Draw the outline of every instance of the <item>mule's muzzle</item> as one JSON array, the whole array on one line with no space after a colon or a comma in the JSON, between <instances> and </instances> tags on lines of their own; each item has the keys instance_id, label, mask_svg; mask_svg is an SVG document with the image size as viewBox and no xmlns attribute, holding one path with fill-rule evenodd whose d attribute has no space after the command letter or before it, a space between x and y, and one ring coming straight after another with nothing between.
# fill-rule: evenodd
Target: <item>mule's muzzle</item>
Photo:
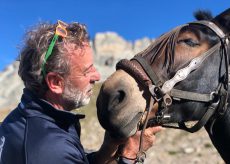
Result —
<instances>
[{"instance_id":1,"label":"mule's muzzle","mask_svg":"<svg viewBox=\"0 0 230 164\"><path fill-rule=\"evenodd\" d=\"M120 138L126 138L132 135L137 131L137 127L142 115L142 109L138 109L141 107L136 107L136 105L132 105L132 88L131 90L128 82L127 84L127 79L122 79L124 78L119 79L115 78L113 80L109 79L110 80L105 81L101 88L100 92L98 96L96 106L97 104L97 113L98 119L102 127L109 132L113 137Z\"/></svg>"}]
</instances>

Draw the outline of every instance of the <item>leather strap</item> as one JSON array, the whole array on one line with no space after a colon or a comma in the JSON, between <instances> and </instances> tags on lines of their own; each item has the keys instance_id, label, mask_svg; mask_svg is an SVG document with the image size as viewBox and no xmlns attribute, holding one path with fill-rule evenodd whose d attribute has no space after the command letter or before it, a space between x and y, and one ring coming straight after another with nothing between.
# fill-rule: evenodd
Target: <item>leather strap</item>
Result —
<instances>
[{"instance_id":1,"label":"leather strap","mask_svg":"<svg viewBox=\"0 0 230 164\"><path fill-rule=\"evenodd\" d=\"M175 89L172 89L169 94L171 96L175 99L179 98L180 99L184 99L193 101L204 102L211 102L213 99L214 98L212 93L208 94L204 94L192 92Z\"/></svg>"},{"instance_id":2,"label":"leather strap","mask_svg":"<svg viewBox=\"0 0 230 164\"><path fill-rule=\"evenodd\" d=\"M219 101L212 103L208 108L208 109L201 119L193 126L190 128L187 127L184 122L182 122L178 123L180 128L189 132L193 133L201 129L208 121L215 112L218 106L219 102Z\"/></svg>"},{"instance_id":3,"label":"leather strap","mask_svg":"<svg viewBox=\"0 0 230 164\"><path fill-rule=\"evenodd\" d=\"M197 21L189 23L190 24L204 25L204 26L208 27L217 34L220 38L224 38L225 36L225 35L221 29L215 24L212 22L211 21L201 20L202 21Z\"/></svg>"},{"instance_id":4,"label":"leather strap","mask_svg":"<svg viewBox=\"0 0 230 164\"><path fill-rule=\"evenodd\" d=\"M151 80L154 85L159 86L163 83L162 82L161 80L153 70L151 67L146 61L143 57L139 56L136 56L132 59L130 60L135 60L141 65L145 72Z\"/></svg>"}]
</instances>

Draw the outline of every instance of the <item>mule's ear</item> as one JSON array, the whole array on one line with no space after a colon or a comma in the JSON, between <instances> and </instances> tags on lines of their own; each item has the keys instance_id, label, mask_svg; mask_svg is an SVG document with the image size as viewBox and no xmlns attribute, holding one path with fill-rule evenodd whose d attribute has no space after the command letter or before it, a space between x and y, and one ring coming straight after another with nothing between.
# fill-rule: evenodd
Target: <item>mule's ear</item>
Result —
<instances>
[{"instance_id":1,"label":"mule's ear","mask_svg":"<svg viewBox=\"0 0 230 164\"><path fill-rule=\"evenodd\" d=\"M195 18L199 21L200 20L209 20L209 21L213 19L212 13L208 10L198 10L193 13L193 14Z\"/></svg>"},{"instance_id":2,"label":"mule's ear","mask_svg":"<svg viewBox=\"0 0 230 164\"><path fill-rule=\"evenodd\" d=\"M212 21L222 29L225 34L230 34L230 8L226 10L220 14L215 17Z\"/></svg>"}]
</instances>

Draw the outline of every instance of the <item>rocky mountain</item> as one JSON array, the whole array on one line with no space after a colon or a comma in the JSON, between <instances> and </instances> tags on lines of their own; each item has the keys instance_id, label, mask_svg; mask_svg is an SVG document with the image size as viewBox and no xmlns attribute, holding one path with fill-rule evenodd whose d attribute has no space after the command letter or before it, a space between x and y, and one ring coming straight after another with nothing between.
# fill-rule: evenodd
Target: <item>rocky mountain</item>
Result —
<instances>
[{"instance_id":1,"label":"rocky mountain","mask_svg":"<svg viewBox=\"0 0 230 164\"><path fill-rule=\"evenodd\" d=\"M12 64L6 67L4 71L0 73L0 111L3 110L7 110L7 109L15 107L15 105L19 102L22 92L23 87L24 87L22 82L20 78L17 73L18 71L19 62L17 61Z\"/></svg>"},{"instance_id":2,"label":"rocky mountain","mask_svg":"<svg viewBox=\"0 0 230 164\"><path fill-rule=\"evenodd\" d=\"M123 58L130 58L138 52L142 50L148 46L152 40L146 37L133 42L125 40L125 39L114 32L107 32L103 33L97 33L91 43L94 51L94 55L95 65L98 70L102 76L102 81L106 79L115 69L115 65L117 61ZM20 62L16 61L5 68L4 71L0 72L0 111L14 107L19 101L22 93L23 84L17 73L19 64Z\"/></svg>"}]
</instances>

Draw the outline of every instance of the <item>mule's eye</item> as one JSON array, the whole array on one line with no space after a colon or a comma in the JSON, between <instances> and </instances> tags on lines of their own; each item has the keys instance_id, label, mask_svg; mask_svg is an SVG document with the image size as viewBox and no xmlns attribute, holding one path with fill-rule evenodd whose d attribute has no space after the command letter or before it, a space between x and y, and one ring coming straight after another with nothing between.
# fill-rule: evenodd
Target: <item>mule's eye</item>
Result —
<instances>
[{"instance_id":1,"label":"mule's eye","mask_svg":"<svg viewBox=\"0 0 230 164\"><path fill-rule=\"evenodd\" d=\"M178 40L178 43L184 43L189 46L192 47L198 46L201 45L197 42L191 39L185 39L181 40Z\"/></svg>"}]
</instances>

